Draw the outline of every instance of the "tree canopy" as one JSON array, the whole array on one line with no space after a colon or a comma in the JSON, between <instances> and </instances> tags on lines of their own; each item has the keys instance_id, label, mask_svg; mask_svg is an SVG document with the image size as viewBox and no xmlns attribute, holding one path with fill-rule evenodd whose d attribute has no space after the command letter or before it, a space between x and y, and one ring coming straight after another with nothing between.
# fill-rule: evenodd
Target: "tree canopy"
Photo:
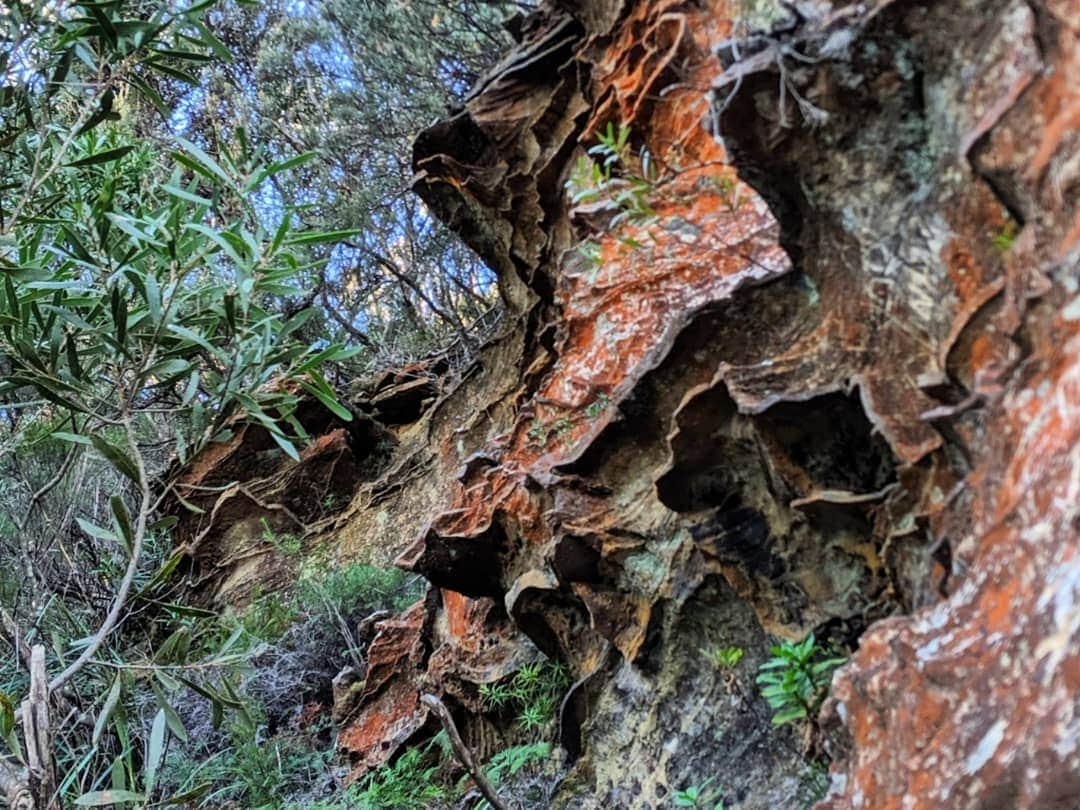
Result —
<instances>
[{"instance_id":1,"label":"tree canopy","mask_svg":"<svg viewBox=\"0 0 1080 810\"><path fill-rule=\"evenodd\" d=\"M466 344L498 307L489 271L431 217L408 189L410 139L455 99L460 99L505 43L500 22L521 4L456 0L219 2L215 0L17 0L0 7L0 560L0 635L14 653L0 664L0 790L13 804L27 790L41 806L160 802L193 787L164 774L168 742L188 740L175 695L193 689L212 704L216 729L225 711L247 711L232 668L244 662L244 631L224 633L218 620L172 601L170 576L181 562L160 507L178 494L171 481L177 469L244 419L262 426L283 453L298 459L306 437L295 411L301 397L313 397L343 420L352 418L332 384L340 375L411 359L456 341Z\"/></svg>"}]
</instances>

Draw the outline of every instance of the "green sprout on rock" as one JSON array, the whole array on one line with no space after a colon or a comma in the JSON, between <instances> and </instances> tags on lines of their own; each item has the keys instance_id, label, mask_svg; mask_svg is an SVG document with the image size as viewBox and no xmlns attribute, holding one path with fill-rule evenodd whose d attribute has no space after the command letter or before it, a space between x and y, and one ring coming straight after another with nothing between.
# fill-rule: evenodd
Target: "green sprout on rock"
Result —
<instances>
[{"instance_id":1,"label":"green sprout on rock","mask_svg":"<svg viewBox=\"0 0 1080 810\"><path fill-rule=\"evenodd\" d=\"M811 632L801 643L784 642L770 648L771 656L760 668L757 683L762 687L761 694L775 711L772 720L773 724L779 726L801 719L814 717L827 693L833 671L845 662L845 658L824 658L825 653Z\"/></svg>"}]
</instances>

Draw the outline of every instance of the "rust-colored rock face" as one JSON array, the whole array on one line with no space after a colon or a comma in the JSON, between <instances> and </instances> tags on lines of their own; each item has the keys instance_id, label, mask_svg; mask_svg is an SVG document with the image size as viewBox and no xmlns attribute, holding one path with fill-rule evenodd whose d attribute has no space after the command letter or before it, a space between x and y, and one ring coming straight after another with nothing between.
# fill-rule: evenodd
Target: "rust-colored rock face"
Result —
<instances>
[{"instance_id":1,"label":"rust-colored rock face","mask_svg":"<svg viewBox=\"0 0 1080 810\"><path fill-rule=\"evenodd\" d=\"M1075 4L1051 0L724 2L717 0L578 0L550 3L518 25L522 41L456 115L424 132L416 143L417 192L497 270L506 310L500 331L466 372L440 385L437 371L412 369L359 387L353 404L369 415L358 429L326 424L300 465L281 464L287 486L257 493L262 517L281 504L320 542L335 538L338 557L397 558L433 583L424 602L373 627L365 681L339 695L340 747L361 775L433 729L419 694L441 693L482 751L494 750L478 691L543 652L564 662L574 679L559 722L569 770L552 801L570 807L671 807L674 791L714 778L729 807L1065 808L1080 802L1080 47ZM773 727L752 680L774 637L797 639L809 633L855 654L837 676L820 721L834 779L824 796L792 730ZM611 180L594 189L577 163L609 125L630 131ZM198 560L218 569L230 501L215 493L213 513L189 536ZM255 434L196 462L191 485L242 477L231 463L259 443ZM287 497L309 479L340 494L327 514L301 515ZM732 674L713 665L702 651L739 645L747 655ZM221 594L241 577L234 559L215 581Z\"/></svg>"}]
</instances>

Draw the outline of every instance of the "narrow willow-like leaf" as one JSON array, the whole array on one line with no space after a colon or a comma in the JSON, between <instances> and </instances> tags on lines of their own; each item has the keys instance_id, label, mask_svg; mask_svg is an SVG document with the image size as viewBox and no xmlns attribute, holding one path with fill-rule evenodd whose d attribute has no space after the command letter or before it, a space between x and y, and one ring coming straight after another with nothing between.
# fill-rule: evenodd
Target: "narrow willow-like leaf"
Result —
<instances>
[{"instance_id":1,"label":"narrow willow-like leaf","mask_svg":"<svg viewBox=\"0 0 1080 810\"><path fill-rule=\"evenodd\" d=\"M138 485L141 484L140 477L137 465L129 458L125 452L102 437L94 435L91 439L94 448L103 456L121 473Z\"/></svg>"},{"instance_id":2,"label":"narrow willow-like leaf","mask_svg":"<svg viewBox=\"0 0 1080 810\"><path fill-rule=\"evenodd\" d=\"M129 153L134 149L133 145L125 146L96 153L72 162L65 164L68 168L83 167L102 164L115 161L120 159Z\"/></svg>"},{"instance_id":3,"label":"narrow willow-like leaf","mask_svg":"<svg viewBox=\"0 0 1080 810\"><path fill-rule=\"evenodd\" d=\"M89 806L96 807L130 803L143 802L145 798L144 794L126 790L106 790L86 793L75 800L75 805L85 807Z\"/></svg>"},{"instance_id":4,"label":"narrow willow-like leaf","mask_svg":"<svg viewBox=\"0 0 1080 810\"><path fill-rule=\"evenodd\" d=\"M111 718L118 704L121 693L121 674L117 673L101 710L94 725L92 736L92 745L97 746L108 722Z\"/></svg>"},{"instance_id":5,"label":"narrow willow-like leaf","mask_svg":"<svg viewBox=\"0 0 1080 810\"><path fill-rule=\"evenodd\" d=\"M159 709L154 718L148 743L144 774L145 789L148 794L152 794L156 782L158 769L163 758L167 733L167 721L164 709Z\"/></svg>"}]
</instances>

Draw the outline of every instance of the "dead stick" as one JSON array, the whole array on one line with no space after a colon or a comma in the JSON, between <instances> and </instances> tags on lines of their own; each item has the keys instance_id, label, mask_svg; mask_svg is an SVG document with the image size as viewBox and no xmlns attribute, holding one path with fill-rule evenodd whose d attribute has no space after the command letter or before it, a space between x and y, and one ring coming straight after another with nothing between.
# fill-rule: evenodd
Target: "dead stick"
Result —
<instances>
[{"instance_id":1,"label":"dead stick","mask_svg":"<svg viewBox=\"0 0 1080 810\"><path fill-rule=\"evenodd\" d=\"M448 736L455 755L472 777L481 793L484 797L495 810L510 810L507 804L499 797L491 783L478 766L470 750L464 743L457 729L451 714L445 705L436 695L426 694L421 697L421 702L431 710L435 712Z\"/></svg>"},{"instance_id":2,"label":"dead stick","mask_svg":"<svg viewBox=\"0 0 1080 810\"><path fill-rule=\"evenodd\" d=\"M23 702L24 737L26 744L26 757L31 783L41 806L50 809L58 806L55 795L56 783L53 761L49 709L49 689L45 661L45 649L43 645L34 645L31 650L30 683L28 698Z\"/></svg>"}]
</instances>

